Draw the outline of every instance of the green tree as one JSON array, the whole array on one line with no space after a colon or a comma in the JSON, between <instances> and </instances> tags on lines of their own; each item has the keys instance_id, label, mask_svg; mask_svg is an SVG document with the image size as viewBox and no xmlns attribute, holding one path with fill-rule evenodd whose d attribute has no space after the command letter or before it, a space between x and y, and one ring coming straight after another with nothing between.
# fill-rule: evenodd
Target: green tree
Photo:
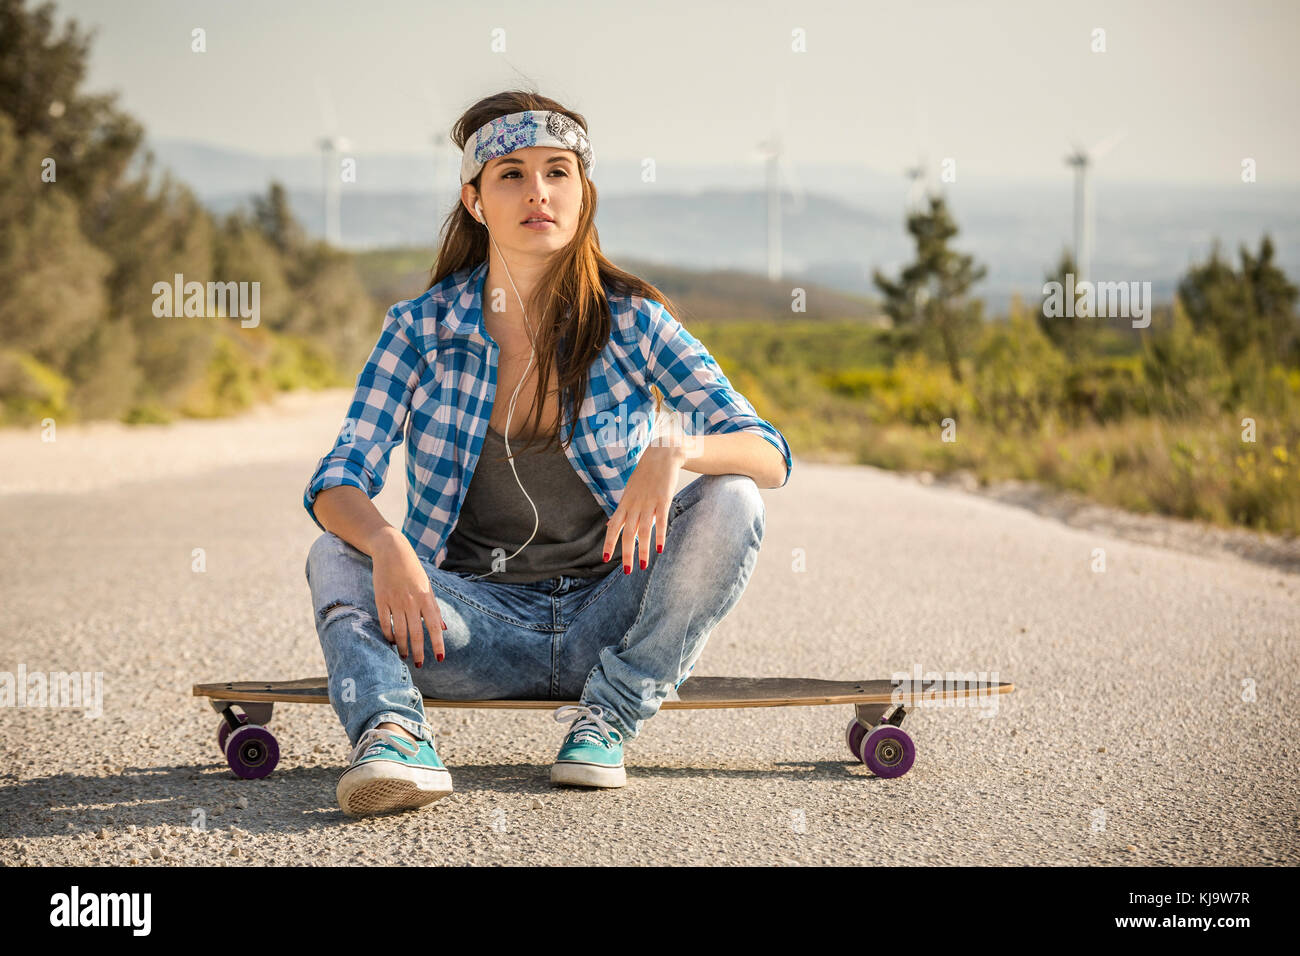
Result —
<instances>
[{"instance_id":1,"label":"green tree","mask_svg":"<svg viewBox=\"0 0 1300 956\"><path fill-rule=\"evenodd\" d=\"M62 366L77 343L89 336L95 323L102 317L106 304L103 282L111 267L110 259L91 244L80 230L76 200L56 183L41 182L40 172L42 151L37 143L15 137L12 118L0 111L0 168L7 170L0 180L0 288L0 325L6 346L20 350L55 368Z\"/></svg>"},{"instance_id":2,"label":"green tree","mask_svg":"<svg viewBox=\"0 0 1300 956\"><path fill-rule=\"evenodd\" d=\"M1196 331L1181 301L1174 301L1167 326L1144 339L1141 361L1145 380L1150 390L1149 404L1153 411L1175 418L1194 418L1217 415L1231 396L1232 384L1222 352L1211 336Z\"/></svg>"},{"instance_id":3,"label":"green tree","mask_svg":"<svg viewBox=\"0 0 1300 956\"><path fill-rule=\"evenodd\" d=\"M342 369L360 368L373 347L381 321L361 281L352 257L321 240L304 246L294 265L295 294L285 330L323 348Z\"/></svg>"},{"instance_id":4,"label":"green tree","mask_svg":"<svg viewBox=\"0 0 1300 956\"><path fill-rule=\"evenodd\" d=\"M299 251L303 244L303 231L292 215L287 193L282 184L277 181L271 183L267 196L254 198L253 207L253 219L259 229L281 254L292 255Z\"/></svg>"},{"instance_id":5,"label":"green tree","mask_svg":"<svg viewBox=\"0 0 1300 956\"><path fill-rule=\"evenodd\" d=\"M1034 431L1059 411L1063 403L1066 363L1062 354L1042 330L1018 309L1014 308L1006 323L992 324L983 330L976 351L976 368L972 384L982 419L1002 430Z\"/></svg>"},{"instance_id":6,"label":"green tree","mask_svg":"<svg viewBox=\"0 0 1300 956\"><path fill-rule=\"evenodd\" d=\"M216 236L216 273L228 281L258 282L260 291L260 318L262 326L277 333L286 329L294 301L293 289L286 271L290 265L244 211L235 211L226 216Z\"/></svg>"},{"instance_id":7,"label":"green tree","mask_svg":"<svg viewBox=\"0 0 1300 956\"><path fill-rule=\"evenodd\" d=\"M96 205L121 178L143 139L143 128L129 116L116 108L117 94L89 95L77 91L84 78L93 32L83 34L74 20L65 24L61 35L55 35L53 3L46 3L28 12L22 0L0 0L0 110L11 118L17 138L39 144L41 156L55 159L60 189L76 196L87 219L96 218ZM94 228L85 229L93 239Z\"/></svg>"},{"instance_id":8,"label":"green tree","mask_svg":"<svg viewBox=\"0 0 1300 956\"><path fill-rule=\"evenodd\" d=\"M876 269L873 274L874 283L884 295L884 309L897 325L915 331L922 342L935 342L955 381L963 382L961 361L982 325L982 303L965 299L969 289L986 275L985 266L975 266L972 256L959 253L948 246L958 230L942 196L930 195L928 209L909 213L906 228L916 244L916 260L905 267L896 282Z\"/></svg>"},{"instance_id":9,"label":"green tree","mask_svg":"<svg viewBox=\"0 0 1300 956\"><path fill-rule=\"evenodd\" d=\"M1263 361L1280 361L1289 365L1300 365L1300 318L1296 311L1298 289L1274 263L1274 247L1270 237L1264 235L1257 255L1253 255L1244 244L1240 248L1241 269L1236 269L1222 258L1217 242L1207 262L1193 266L1179 283L1178 296L1193 327L1213 332L1229 363L1233 363L1256 350Z\"/></svg>"},{"instance_id":10,"label":"green tree","mask_svg":"<svg viewBox=\"0 0 1300 956\"><path fill-rule=\"evenodd\" d=\"M1076 362L1092 354L1096 329L1099 319L1079 316L1074 308L1065 310L1069 314L1053 317L1046 316L1044 308L1040 306L1036 314L1038 327L1072 362ZM1071 251L1067 248L1062 251L1054 271L1045 276L1045 284L1055 282L1064 290L1072 286L1068 276L1078 276L1077 267Z\"/></svg>"}]
</instances>

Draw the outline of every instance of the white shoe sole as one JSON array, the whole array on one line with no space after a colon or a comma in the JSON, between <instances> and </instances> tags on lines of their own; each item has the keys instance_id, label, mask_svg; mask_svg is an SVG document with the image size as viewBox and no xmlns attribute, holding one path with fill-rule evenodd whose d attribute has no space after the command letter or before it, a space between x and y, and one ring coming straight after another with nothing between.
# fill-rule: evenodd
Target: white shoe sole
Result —
<instances>
[{"instance_id":1,"label":"white shoe sole","mask_svg":"<svg viewBox=\"0 0 1300 956\"><path fill-rule=\"evenodd\" d=\"M395 810L420 808L453 792L450 773L446 769L416 768L391 761L377 760L364 763L345 772L337 783L336 794L340 808L349 816L361 816Z\"/></svg>"},{"instance_id":2,"label":"white shoe sole","mask_svg":"<svg viewBox=\"0 0 1300 956\"><path fill-rule=\"evenodd\" d=\"M626 775L624 766L608 767L585 763L569 762L555 762L551 769L551 783L558 784L611 788L626 786Z\"/></svg>"}]
</instances>

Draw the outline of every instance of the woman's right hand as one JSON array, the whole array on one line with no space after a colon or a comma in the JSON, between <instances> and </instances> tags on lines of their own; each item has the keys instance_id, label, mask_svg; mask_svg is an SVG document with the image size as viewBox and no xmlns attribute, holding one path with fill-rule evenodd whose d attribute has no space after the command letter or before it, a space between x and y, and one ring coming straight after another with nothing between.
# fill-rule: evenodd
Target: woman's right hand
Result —
<instances>
[{"instance_id":1,"label":"woman's right hand","mask_svg":"<svg viewBox=\"0 0 1300 956\"><path fill-rule=\"evenodd\" d=\"M373 548L372 557L375 600L381 630L390 643L394 643L403 659L410 654L416 667L422 667L424 655L424 626L428 628L436 660L442 660L445 652L442 633L446 629L425 568L407 539L399 532L383 535Z\"/></svg>"}]
</instances>

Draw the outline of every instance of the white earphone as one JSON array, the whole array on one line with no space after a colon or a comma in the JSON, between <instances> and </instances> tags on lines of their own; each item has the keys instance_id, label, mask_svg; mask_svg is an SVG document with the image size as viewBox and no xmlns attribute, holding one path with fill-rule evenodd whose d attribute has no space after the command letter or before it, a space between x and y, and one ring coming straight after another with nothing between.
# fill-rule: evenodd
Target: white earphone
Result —
<instances>
[{"instance_id":1,"label":"white earphone","mask_svg":"<svg viewBox=\"0 0 1300 956\"><path fill-rule=\"evenodd\" d=\"M534 510L535 524L532 534L516 552L508 557L507 561L517 556L535 536L540 524L540 518L535 504L520 481L509 445L509 430L519 390L526 379L533 360L535 349L532 335L522 300L505 263L505 258L502 254L501 258L509 280L519 302L530 344L529 360L510 401L504 438L508 458L517 483ZM486 223L480 202L477 199L475 203L476 219L486 227ZM479 575L472 575L470 579L482 578L497 572L493 570ZM496 246L495 241L488 230L489 239Z\"/></svg>"}]
</instances>

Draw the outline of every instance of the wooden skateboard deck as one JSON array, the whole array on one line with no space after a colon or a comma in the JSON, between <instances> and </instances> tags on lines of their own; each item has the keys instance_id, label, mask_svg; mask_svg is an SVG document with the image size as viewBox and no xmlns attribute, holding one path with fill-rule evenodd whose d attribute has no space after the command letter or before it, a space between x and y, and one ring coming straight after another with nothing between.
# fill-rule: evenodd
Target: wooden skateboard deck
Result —
<instances>
[{"instance_id":1,"label":"wooden skateboard deck","mask_svg":"<svg viewBox=\"0 0 1300 956\"><path fill-rule=\"evenodd\" d=\"M909 735L899 727L909 708L946 705L986 706L990 700L1014 690L1012 682L889 680L837 681L803 678L742 678L701 676L688 678L661 705L660 710L853 704L855 711L845 735L851 753L878 776L899 777L911 767L916 751ZM205 697L222 718L218 730L218 743L235 773L244 778L267 776L278 761L278 744L267 729L275 703L329 704L327 678L319 677L287 681L193 684L192 696ZM426 708L553 709L579 701L551 699L523 700L453 700L424 697Z\"/></svg>"},{"instance_id":2,"label":"wooden skateboard deck","mask_svg":"<svg viewBox=\"0 0 1300 956\"><path fill-rule=\"evenodd\" d=\"M688 679L661 705L661 709L693 709L774 706L797 706L850 703L923 703L926 696L951 700L961 697L982 697L1013 692L1013 683L970 683L947 681L921 682L895 699L893 695L897 685L888 680L838 681L802 678L743 678L699 676ZM230 682L193 685L193 696L236 702L280 702L329 704L326 677L274 682ZM496 699L458 700L424 697L425 706L512 709L552 709L579 701L553 699L519 700Z\"/></svg>"}]
</instances>

